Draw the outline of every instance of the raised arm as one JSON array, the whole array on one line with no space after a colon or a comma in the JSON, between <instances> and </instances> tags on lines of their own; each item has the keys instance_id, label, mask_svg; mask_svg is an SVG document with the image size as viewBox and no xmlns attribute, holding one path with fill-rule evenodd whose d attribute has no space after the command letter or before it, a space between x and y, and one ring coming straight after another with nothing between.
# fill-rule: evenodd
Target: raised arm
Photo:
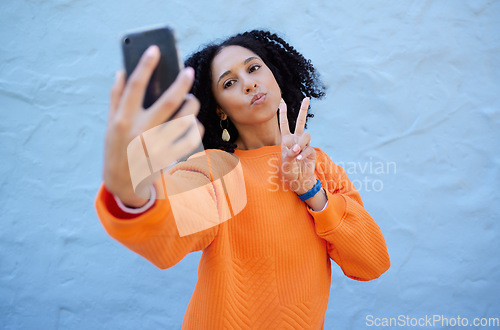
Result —
<instances>
[{"instance_id":1,"label":"raised arm","mask_svg":"<svg viewBox=\"0 0 500 330\"><path fill-rule=\"evenodd\" d=\"M328 203L324 210L317 212L309 210L314 219L317 234L327 241L328 254L342 269L345 275L356 280L369 280L377 278L390 267L390 261L385 241L380 228L363 206L361 197L341 167L333 163L329 157L321 150L316 148L318 156L315 172L326 192Z\"/></svg>"},{"instance_id":2,"label":"raised arm","mask_svg":"<svg viewBox=\"0 0 500 330\"><path fill-rule=\"evenodd\" d=\"M167 130L163 129L165 121L182 105L180 110L173 119L189 116L195 116L199 110L199 103L194 96L188 94L194 80L194 72L192 68L187 68L182 71L169 89L148 109L142 109L144 94L150 78L160 58L158 46L151 46L143 55L138 65L127 81L124 72L119 71L114 85L111 91L109 115L106 133L103 172L103 182L96 199L95 204L98 215L107 232L130 249L145 257L160 268L170 267L183 258L189 252L202 249L212 241L217 231L217 225L206 225L206 221L218 223L218 195L225 193L212 181L207 160L203 161L202 157L189 162L188 167L184 164L172 168L168 175L160 176L161 170L157 169L154 162L160 160L160 166L167 160L180 159L195 150L198 145L192 142L200 141L203 127L198 121L191 121L192 125L170 125ZM128 207L139 207L145 204L151 196L148 184L153 184L159 198L150 209L142 214L131 216L121 211L117 206L115 196ZM141 190L133 181L136 168L140 172L144 169L154 172L140 177ZM183 224L195 221L194 230L186 229ZM165 198L164 181L168 181L169 199ZM193 182L198 189L185 191L184 188ZM195 210L191 209L193 200L203 206ZM160 130L161 139L151 137L151 133ZM130 153L138 148L143 153L147 150L147 157L140 153Z\"/></svg>"}]
</instances>

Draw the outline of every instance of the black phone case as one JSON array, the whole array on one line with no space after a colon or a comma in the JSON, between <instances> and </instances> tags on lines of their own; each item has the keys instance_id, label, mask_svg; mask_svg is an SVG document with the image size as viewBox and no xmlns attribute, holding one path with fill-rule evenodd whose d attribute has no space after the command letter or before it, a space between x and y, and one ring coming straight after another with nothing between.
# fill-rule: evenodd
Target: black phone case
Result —
<instances>
[{"instance_id":1,"label":"black phone case","mask_svg":"<svg viewBox=\"0 0 500 330\"><path fill-rule=\"evenodd\" d=\"M157 67L154 71L148 85L143 102L144 109L148 109L175 80L180 70L180 64L173 30L168 27L159 28L126 34L122 39L122 49L127 79L132 73L146 49L151 45L157 45L161 53L161 57Z\"/></svg>"}]
</instances>

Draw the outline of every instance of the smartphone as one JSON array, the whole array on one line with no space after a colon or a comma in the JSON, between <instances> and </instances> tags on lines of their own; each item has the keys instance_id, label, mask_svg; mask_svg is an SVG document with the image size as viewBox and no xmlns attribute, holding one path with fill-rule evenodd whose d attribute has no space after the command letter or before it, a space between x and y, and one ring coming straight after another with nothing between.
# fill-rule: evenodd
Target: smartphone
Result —
<instances>
[{"instance_id":1,"label":"smartphone","mask_svg":"<svg viewBox=\"0 0 500 330\"><path fill-rule=\"evenodd\" d=\"M127 79L132 73L146 49L152 45L157 45L161 53L159 62L151 77L146 90L143 105L144 109L148 109L174 81L183 66L179 54L175 38L175 34L173 29L167 26L150 29L145 29L135 32L128 33L123 36L121 42L124 63Z\"/></svg>"}]
</instances>

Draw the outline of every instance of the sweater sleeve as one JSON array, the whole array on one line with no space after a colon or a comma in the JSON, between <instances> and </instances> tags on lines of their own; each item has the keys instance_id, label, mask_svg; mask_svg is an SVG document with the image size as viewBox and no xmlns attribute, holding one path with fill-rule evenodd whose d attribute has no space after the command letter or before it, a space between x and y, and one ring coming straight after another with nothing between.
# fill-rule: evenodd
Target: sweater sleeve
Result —
<instances>
[{"instance_id":1,"label":"sweater sleeve","mask_svg":"<svg viewBox=\"0 0 500 330\"><path fill-rule=\"evenodd\" d=\"M321 150L316 147L317 153L316 175L321 182L327 195L328 205L322 210L317 212L308 209L314 219L317 234L327 241L328 254L341 268L346 276L356 280L366 281L377 278L385 272L390 266L390 261L385 241L380 228L364 208L363 203L359 194L341 167L333 163L329 157Z\"/></svg>"},{"instance_id":2,"label":"sweater sleeve","mask_svg":"<svg viewBox=\"0 0 500 330\"><path fill-rule=\"evenodd\" d=\"M226 201L223 186L218 182L212 180L210 166L207 162L208 157L199 157L179 164L168 171L163 178L165 185L158 181L154 184L157 192L162 196L163 188L167 186L167 198L157 199L151 208L141 214L133 215L125 213L117 206L112 194L107 189L103 183L100 188L95 201L95 205L98 216L104 228L109 235L131 250L142 256L161 269L172 267L190 252L202 250L212 242L217 233L221 218L221 211Z\"/></svg>"}]
</instances>

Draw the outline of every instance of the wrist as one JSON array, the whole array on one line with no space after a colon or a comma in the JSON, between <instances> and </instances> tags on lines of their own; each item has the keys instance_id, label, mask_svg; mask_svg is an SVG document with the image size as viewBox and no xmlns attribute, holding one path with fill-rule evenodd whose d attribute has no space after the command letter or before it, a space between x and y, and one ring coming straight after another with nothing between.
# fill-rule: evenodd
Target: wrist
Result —
<instances>
[{"instance_id":1,"label":"wrist","mask_svg":"<svg viewBox=\"0 0 500 330\"><path fill-rule=\"evenodd\" d=\"M316 211L316 212L324 210L328 202L327 196L325 191L323 188L311 198L310 198L304 202L309 206L309 207L312 211Z\"/></svg>"},{"instance_id":2,"label":"wrist","mask_svg":"<svg viewBox=\"0 0 500 330\"><path fill-rule=\"evenodd\" d=\"M151 193L149 190L147 193L148 196L140 197L134 194L135 193L125 195L119 194L121 195L115 194L115 196L126 206L132 208L139 208L145 205L151 198ZM148 198L143 198L146 197Z\"/></svg>"},{"instance_id":3,"label":"wrist","mask_svg":"<svg viewBox=\"0 0 500 330\"><path fill-rule=\"evenodd\" d=\"M152 193L149 186L142 186L142 188L137 190L137 194L134 190L131 182L119 185L112 185L105 181L104 183L108 191L120 200L126 207L135 208L139 208L145 205L151 198Z\"/></svg>"},{"instance_id":4,"label":"wrist","mask_svg":"<svg viewBox=\"0 0 500 330\"><path fill-rule=\"evenodd\" d=\"M315 185L317 180L314 176L310 178L302 181L302 182L299 183L298 187L299 188L294 191L299 196L304 194L311 190Z\"/></svg>"},{"instance_id":5,"label":"wrist","mask_svg":"<svg viewBox=\"0 0 500 330\"><path fill-rule=\"evenodd\" d=\"M130 205L130 202L127 202L127 205L121 201L119 197L115 195L113 195L114 197L116 202L122 211L132 214L139 214L144 212L150 208L155 203L156 195L156 191L154 185L150 185L149 187L150 195L151 195L148 201L144 205L140 206L138 205L140 204L134 205Z\"/></svg>"}]
</instances>

